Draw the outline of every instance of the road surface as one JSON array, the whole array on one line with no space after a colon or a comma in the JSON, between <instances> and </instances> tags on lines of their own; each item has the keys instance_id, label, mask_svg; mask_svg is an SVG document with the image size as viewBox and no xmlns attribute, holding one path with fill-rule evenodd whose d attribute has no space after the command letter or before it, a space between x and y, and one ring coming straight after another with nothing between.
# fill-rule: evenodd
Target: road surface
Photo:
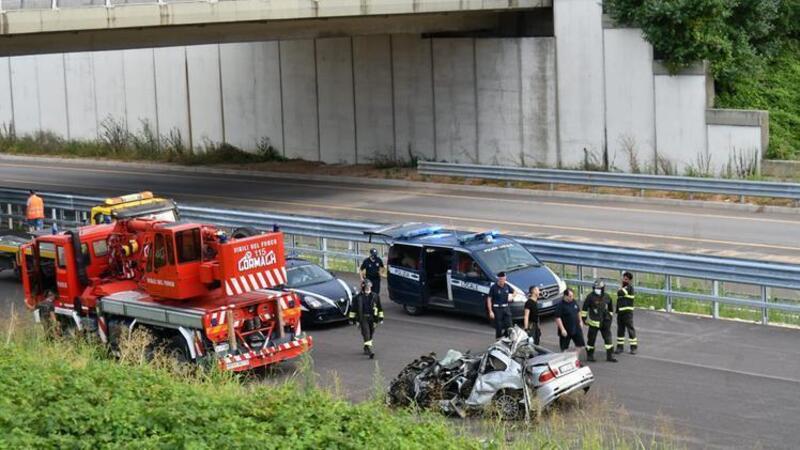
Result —
<instances>
[{"instance_id":1,"label":"road surface","mask_svg":"<svg viewBox=\"0 0 800 450\"><path fill-rule=\"evenodd\" d=\"M334 181L305 181L300 174L293 180L235 175L213 175L126 168L93 166L78 162L61 163L57 165L4 160L0 164L0 185L103 196L148 190L188 203L382 222L425 221L471 229L497 229L506 232L587 242L614 244L677 251L800 262L800 244L796 238L800 218L799 214L752 212L711 208L701 202L690 206L670 206L626 203L621 201L555 198L538 195L534 190L529 194L505 194L481 193L464 186L428 187L379 187Z\"/></svg>"}]
</instances>

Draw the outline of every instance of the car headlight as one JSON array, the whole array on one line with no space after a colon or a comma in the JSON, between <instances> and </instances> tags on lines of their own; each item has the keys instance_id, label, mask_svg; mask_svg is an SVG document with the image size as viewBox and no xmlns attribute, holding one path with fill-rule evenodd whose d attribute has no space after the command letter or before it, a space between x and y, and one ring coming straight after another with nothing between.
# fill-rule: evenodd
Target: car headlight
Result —
<instances>
[{"instance_id":1,"label":"car headlight","mask_svg":"<svg viewBox=\"0 0 800 450\"><path fill-rule=\"evenodd\" d=\"M520 292L514 292L513 297L512 297L514 302L523 302L523 303L527 301L527 297L522 293Z\"/></svg>"},{"instance_id":2,"label":"car headlight","mask_svg":"<svg viewBox=\"0 0 800 450\"><path fill-rule=\"evenodd\" d=\"M551 273L556 281L556 282L558 286L558 291L557 295L559 295L563 293L567 287L566 283L548 267L548 269Z\"/></svg>"},{"instance_id":3,"label":"car headlight","mask_svg":"<svg viewBox=\"0 0 800 450\"><path fill-rule=\"evenodd\" d=\"M322 304L319 300L311 296L307 295L303 297L304 302L311 308L319 308L323 305Z\"/></svg>"}]
</instances>

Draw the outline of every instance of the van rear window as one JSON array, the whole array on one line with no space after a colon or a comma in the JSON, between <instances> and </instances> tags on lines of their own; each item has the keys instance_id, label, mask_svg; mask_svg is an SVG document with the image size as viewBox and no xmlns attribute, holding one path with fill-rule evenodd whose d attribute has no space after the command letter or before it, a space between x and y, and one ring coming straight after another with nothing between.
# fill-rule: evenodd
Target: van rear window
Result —
<instances>
[{"instance_id":1,"label":"van rear window","mask_svg":"<svg viewBox=\"0 0 800 450\"><path fill-rule=\"evenodd\" d=\"M421 251L421 247L395 244L389 249L388 264L394 266L400 267L413 270L418 270Z\"/></svg>"}]
</instances>

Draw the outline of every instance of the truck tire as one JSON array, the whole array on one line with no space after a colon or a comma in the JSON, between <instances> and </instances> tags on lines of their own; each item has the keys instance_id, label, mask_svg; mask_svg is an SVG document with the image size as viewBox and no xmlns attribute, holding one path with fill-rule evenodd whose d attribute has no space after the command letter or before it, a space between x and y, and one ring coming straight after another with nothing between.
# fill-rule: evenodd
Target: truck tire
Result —
<instances>
[{"instance_id":1,"label":"truck tire","mask_svg":"<svg viewBox=\"0 0 800 450\"><path fill-rule=\"evenodd\" d=\"M423 314L425 309L421 306L403 305L403 308L406 313L412 316L418 316Z\"/></svg>"},{"instance_id":2,"label":"truck tire","mask_svg":"<svg viewBox=\"0 0 800 450\"><path fill-rule=\"evenodd\" d=\"M192 361L191 355L184 338L180 335L175 335L170 340L167 346L167 351L169 355L179 363L191 363Z\"/></svg>"},{"instance_id":3,"label":"truck tire","mask_svg":"<svg viewBox=\"0 0 800 450\"><path fill-rule=\"evenodd\" d=\"M258 235L259 233L257 230L251 227L240 227L235 229L234 229L231 235L232 238L237 239Z\"/></svg>"}]
</instances>

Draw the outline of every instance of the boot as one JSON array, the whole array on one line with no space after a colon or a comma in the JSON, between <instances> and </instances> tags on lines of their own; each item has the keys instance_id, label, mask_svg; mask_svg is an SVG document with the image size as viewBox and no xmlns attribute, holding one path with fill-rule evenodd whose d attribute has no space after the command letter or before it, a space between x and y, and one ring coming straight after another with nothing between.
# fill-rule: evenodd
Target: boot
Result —
<instances>
[{"instance_id":1,"label":"boot","mask_svg":"<svg viewBox=\"0 0 800 450\"><path fill-rule=\"evenodd\" d=\"M609 350L609 351L606 352L606 358L607 362L618 362L618 361L614 356L613 352Z\"/></svg>"},{"instance_id":2,"label":"boot","mask_svg":"<svg viewBox=\"0 0 800 450\"><path fill-rule=\"evenodd\" d=\"M375 355L375 354L372 350L371 348L369 351L369 359L374 359Z\"/></svg>"},{"instance_id":3,"label":"boot","mask_svg":"<svg viewBox=\"0 0 800 450\"><path fill-rule=\"evenodd\" d=\"M624 346L620 345L619 344L616 348L615 352L616 354L620 354L624 352Z\"/></svg>"},{"instance_id":4,"label":"boot","mask_svg":"<svg viewBox=\"0 0 800 450\"><path fill-rule=\"evenodd\" d=\"M594 352L593 350L591 351L587 351L587 362L594 362L596 361L594 357Z\"/></svg>"},{"instance_id":5,"label":"boot","mask_svg":"<svg viewBox=\"0 0 800 450\"><path fill-rule=\"evenodd\" d=\"M632 346L630 350L630 354L634 355L637 354L637 347L633 346Z\"/></svg>"},{"instance_id":6,"label":"boot","mask_svg":"<svg viewBox=\"0 0 800 450\"><path fill-rule=\"evenodd\" d=\"M369 355L371 353L370 346L365 344L363 347L363 352L365 355Z\"/></svg>"}]
</instances>

